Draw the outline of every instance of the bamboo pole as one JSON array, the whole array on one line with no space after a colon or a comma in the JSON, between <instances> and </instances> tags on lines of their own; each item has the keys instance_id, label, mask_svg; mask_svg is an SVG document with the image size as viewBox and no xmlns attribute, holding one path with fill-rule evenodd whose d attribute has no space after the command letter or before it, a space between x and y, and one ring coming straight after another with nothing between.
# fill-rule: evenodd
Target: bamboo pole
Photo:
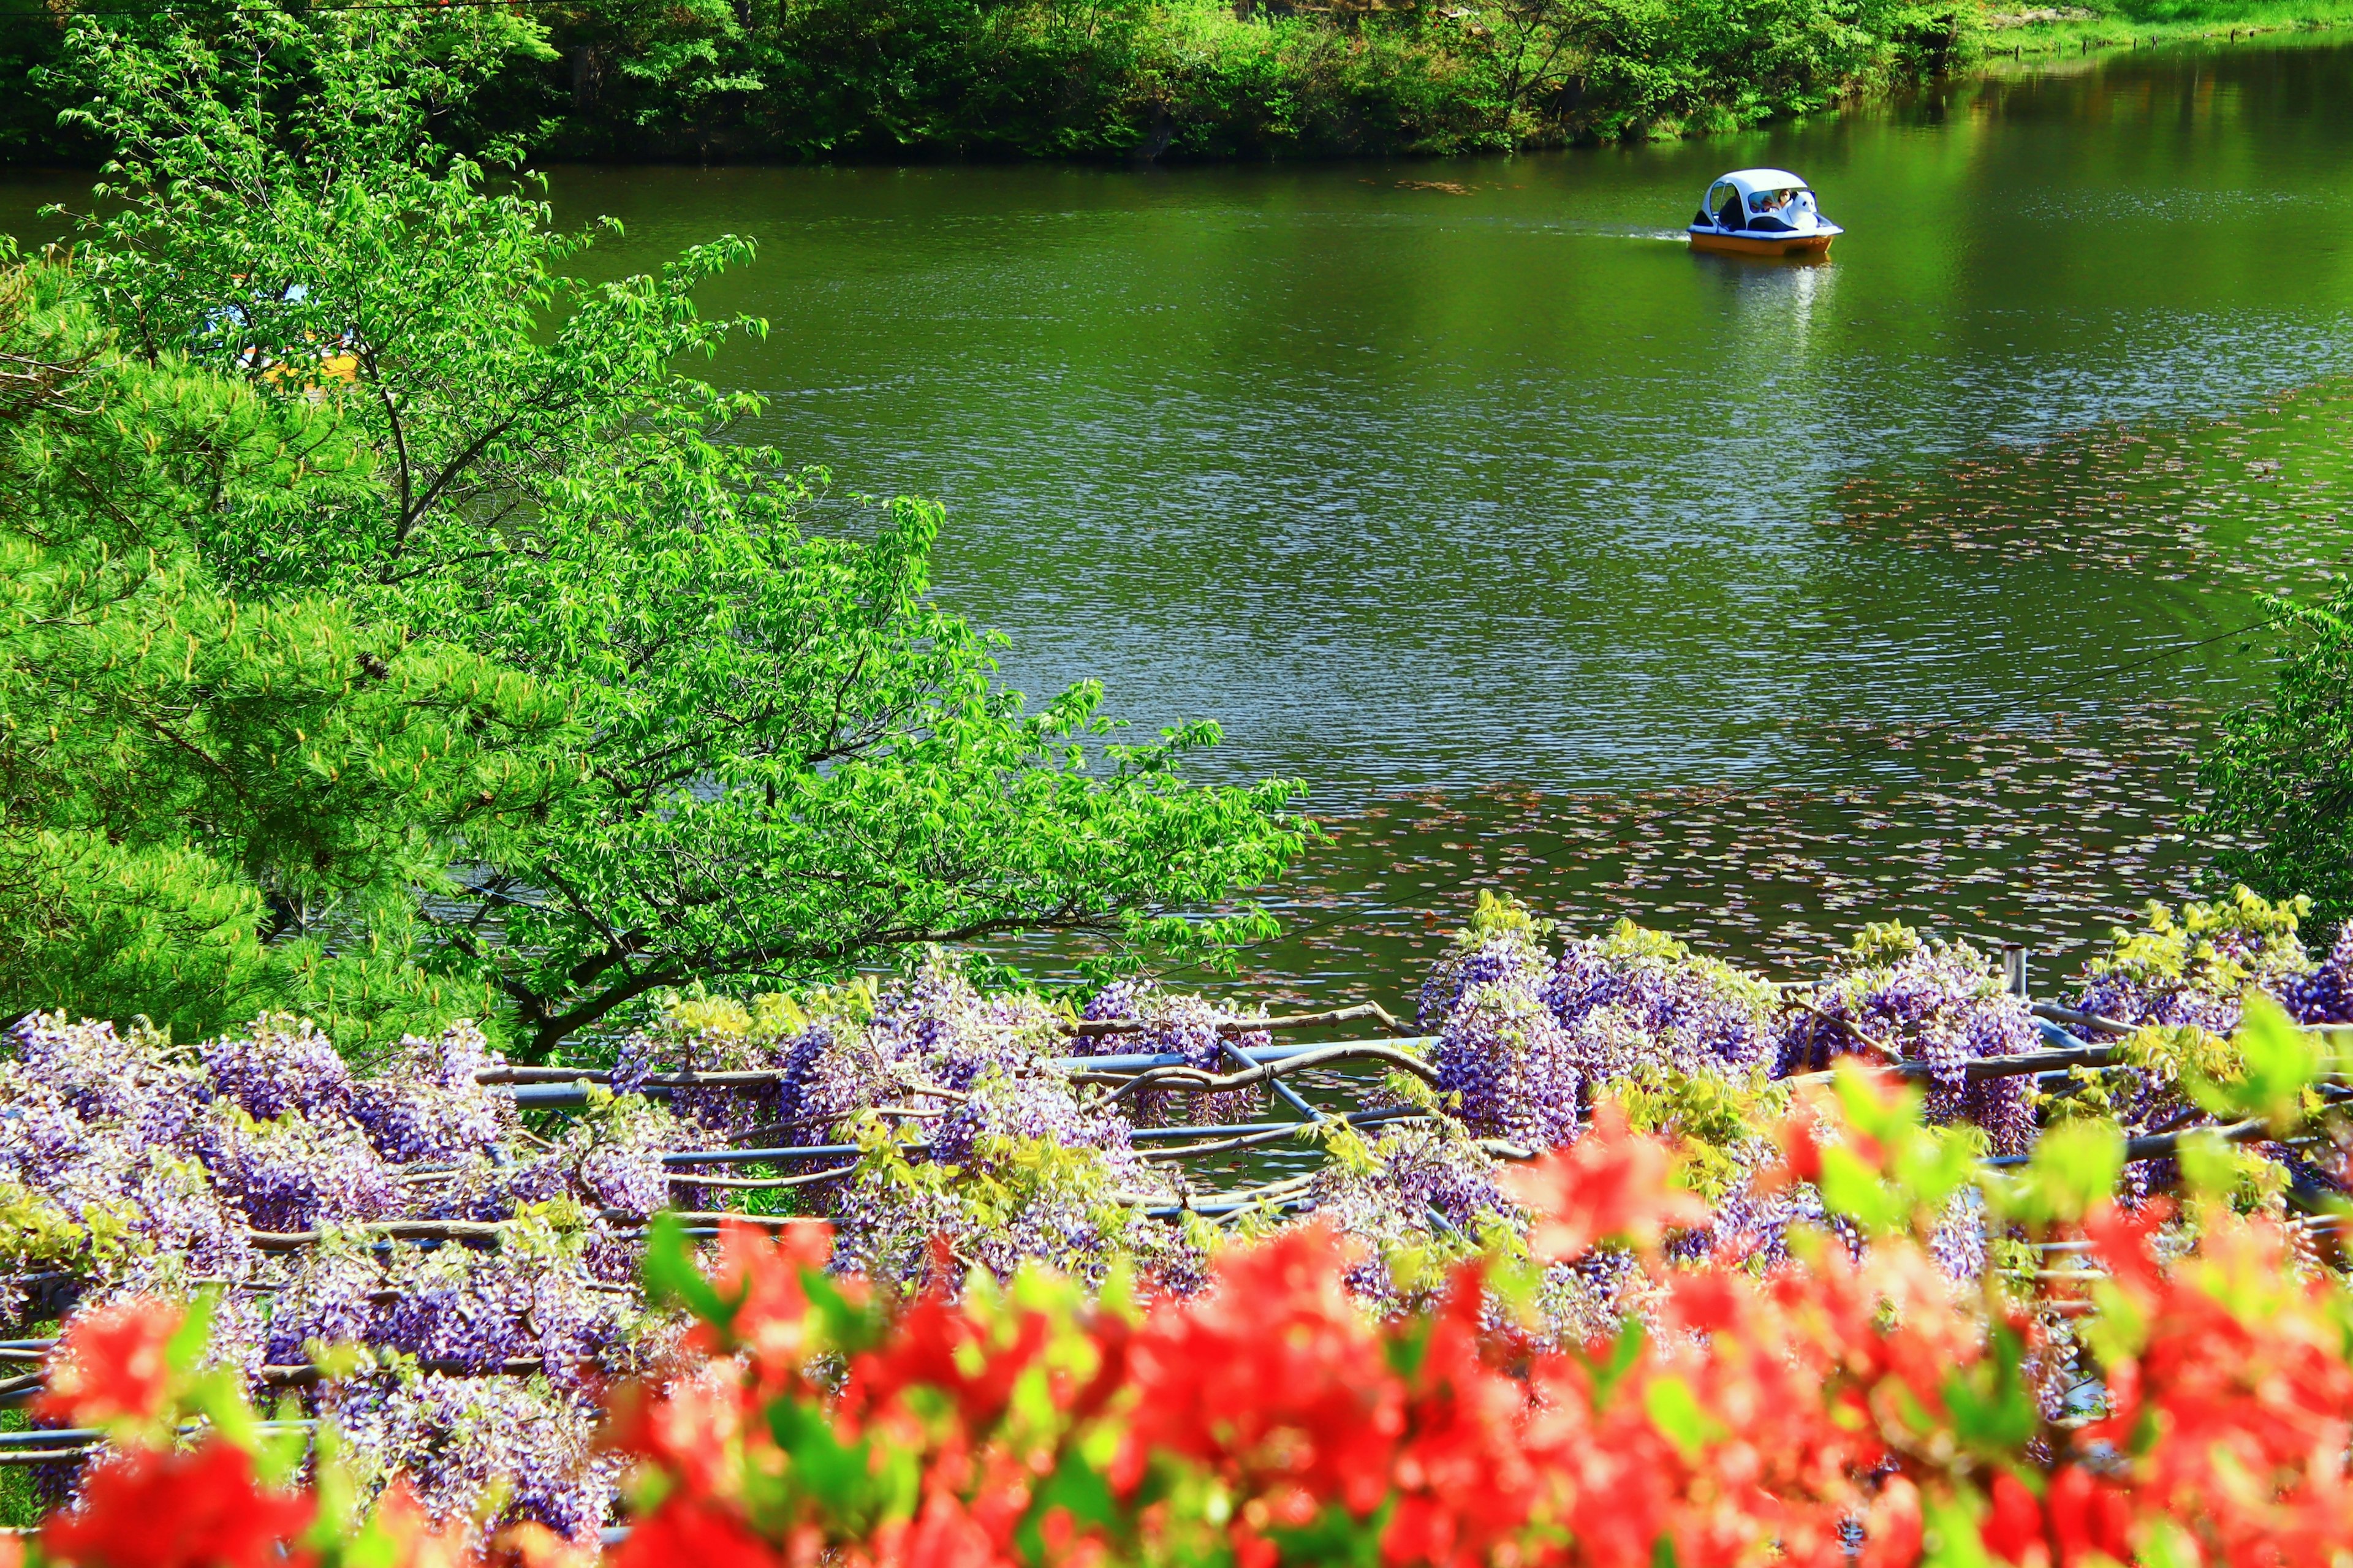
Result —
<instances>
[{"instance_id":1,"label":"bamboo pole","mask_svg":"<svg viewBox=\"0 0 2353 1568\"><path fill-rule=\"evenodd\" d=\"M1263 1061L1247 1069L1221 1076L1189 1067L1164 1067L1148 1068L1133 1076L1099 1073L1073 1073L1072 1082L1120 1082L1122 1087L1110 1098L1113 1102L1142 1088L1168 1088L1191 1092L1220 1092L1250 1086L1292 1071L1345 1061L1378 1061L1403 1068L1435 1085L1440 1079L1436 1068L1419 1057L1385 1044L1352 1043L1329 1047L1272 1061Z\"/></svg>"},{"instance_id":2,"label":"bamboo pole","mask_svg":"<svg viewBox=\"0 0 2353 1568\"><path fill-rule=\"evenodd\" d=\"M1327 1011L1260 1019L1240 1019L1223 1021L1208 1026L1219 1033L1232 1034L1317 1026L1371 1018L1395 1032L1403 1032L1404 1026L1377 1004L1366 1003ZM1078 1020L1070 1032L1082 1038L1143 1031L1152 1026L1150 1020L1138 1019Z\"/></svg>"}]
</instances>

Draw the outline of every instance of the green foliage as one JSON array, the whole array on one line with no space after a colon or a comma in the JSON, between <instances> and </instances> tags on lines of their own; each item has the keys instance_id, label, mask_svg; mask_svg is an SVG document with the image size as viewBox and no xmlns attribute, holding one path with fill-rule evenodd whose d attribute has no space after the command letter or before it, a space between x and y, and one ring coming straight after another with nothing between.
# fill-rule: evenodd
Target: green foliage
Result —
<instances>
[{"instance_id":1,"label":"green foliage","mask_svg":"<svg viewBox=\"0 0 2353 1568\"><path fill-rule=\"evenodd\" d=\"M25 1272L40 1266L67 1267L78 1262L93 1249L103 1249L133 1216L118 1213L110 1205L93 1204L86 1222L77 1222L52 1197L16 1182L0 1183L0 1258L11 1271Z\"/></svg>"},{"instance_id":2,"label":"green foliage","mask_svg":"<svg viewBox=\"0 0 2353 1568\"><path fill-rule=\"evenodd\" d=\"M2092 1206L2110 1200L2125 1164L2125 1139L2116 1122L2086 1119L2068 1121L2045 1131L2038 1141L2026 1167L2013 1180L1989 1180L1987 1194L2007 1218L2033 1225L2079 1221Z\"/></svg>"},{"instance_id":3,"label":"green foliage","mask_svg":"<svg viewBox=\"0 0 2353 1568\"><path fill-rule=\"evenodd\" d=\"M1475 952L1497 936L1514 936L1534 943L1549 935L1558 923L1537 916L1514 895L1483 889L1479 890L1472 915L1451 940L1451 951L1459 955ZM1620 921L1620 931L1641 931L1630 921Z\"/></svg>"},{"instance_id":4,"label":"green foliage","mask_svg":"<svg viewBox=\"0 0 2353 1568\"><path fill-rule=\"evenodd\" d=\"M1709 1445L1722 1441L1728 1434L1723 1425L1709 1415L1685 1378L1672 1374L1651 1378L1641 1387L1645 1411L1654 1425L1691 1460L1697 1460Z\"/></svg>"},{"instance_id":5,"label":"green foliage","mask_svg":"<svg viewBox=\"0 0 2353 1568\"><path fill-rule=\"evenodd\" d=\"M2184 1192L2195 1202L2217 1203L2240 1211L2256 1211L2273 1205L2287 1189L2292 1174L2286 1166L2259 1151L2227 1142L2211 1131L2200 1131L2184 1135L2178 1142L2176 1154Z\"/></svg>"},{"instance_id":6,"label":"green foliage","mask_svg":"<svg viewBox=\"0 0 2353 1568\"><path fill-rule=\"evenodd\" d=\"M1449 153L1723 128L1824 108L1843 94L1933 72L1968 49L1979 7L1864 0L1484 0L1462 5L1358 3L1303 7L1278 0L586 0L538 12L539 21L452 6L425 30L420 65L472 68L501 51L491 126L459 100L436 121L437 133L476 145L493 134L551 134L562 156L777 155L1224 156L1293 153ZM29 25L11 82L37 71L20 142L46 130L32 115L76 101L57 65L59 22ZM86 16L132 37L159 37L159 13L138 1Z\"/></svg>"},{"instance_id":7,"label":"green foliage","mask_svg":"<svg viewBox=\"0 0 2353 1568\"><path fill-rule=\"evenodd\" d=\"M2238 1052L2231 1040L2196 1025L2145 1026L2120 1039L2116 1047L2117 1063L2145 1075L2158 1085L2190 1083L2237 1077L2242 1069Z\"/></svg>"},{"instance_id":8,"label":"green foliage","mask_svg":"<svg viewBox=\"0 0 2353 1568\"><path fill-rule=\"evenodd\" d=\"M1642 927L1629 918L1620 918L1600 942L1601 954L1610 958L1648 958L1703 980L1712 994L1748 1009L1761 1026L1781 1011L1782 994L1769 980L1712 955L1694 952L1687 943L1669 934ZM1544 929L1548 931L1556 922L1546 922Z\"/></svg>"},{"instance_id":9,"label":"green foliage","mask_svg":"<svg viewBox=\"0 0 2353 1568\"><path fill-rule=\"evenodd\" d=\"M2326 16L2333 8L2323 0L2299 6L2284 6L2275 0L2110 0L2097 8L2105 15L2131 22L2146 24L2189 24L2203 26L2257 23L2275 27Z\"/></svg>"},{"instance_id":10,"label":"green foliage","mask_svg":"<svg viewBox=\"0 0 2353 1568\"><path fill-rule=\"evenodd\" d=\"M1822 1148L1817 1184L1827 1213L1850 1220L1872 1236L1932 1227L1958 1194L1979 1184L1986 1140L1981 1131L1970 1126L1931 1127L1922 1120L1923 1092L1913 1085L1884 1093L1865 1070L1844 1058L1835 1068L1834 1090L1850 1136Z\"/></svg>"},{"instance_id":11,"label":"green foliage","mask_svg":"<svg viewBox=\"0 0 2353 1568\"><path fill-rule=\"evenodd\" d=\"M2147 928L2137 931L2116 927L2108 951L2090 960L2085 972L2094 984L2108 975L2152 992L2191 991L2225 996L2309 969L2311 964L2298 934L2300 921L2312 911L2312 901L2300 894L2284 894L2274 902L2244 886L2235 887L2230 899L2188 903L2178 916L2156 901L2147 906Z\"/></svg>"},{"instance_id":12,"label":"green foliage","mask_svg":"<svg viewBox=\"0 0 2353 1568\"><path fill-rule=\"evenodd\" d=\"M1742 1082L1717 1072L1692 1074L1664 1068L1624 1079L1611 1085L1634 1129L1676 1140L1678 1182L1715 1201L1742 1186L1760 1157L1772 1126L1787 1110L1789 1097L1786 1086L1757 1081Z\"/></svg>"},{"instance_id":13,"label":"green foliage","mask_svg":"<svg viewBox=\"0 0 2353 1568\"><path fill-rule=\"evenodd\" d=\"M1883 922L1866 922L1850 944L1846 956L1851 966L1860 968L1892 964L1918 952L1922 944L1917 931L1897 921Z\"/></svg>"},{"instance_id":14,"label":"green foliage","mask_svg":"<svg viewBox=\"0 0 2353 1568\"><path fill-rule=\"evenodd\" d=\"M2342 591L2324 605L2274 604L2282 631L2282 667L2268 703L2227 715L2221 742L2200 768L2200 780L2209 797L2190 829L2222 840L2216 862L2223 873L2279 898L2308 894L2311 912L2326 929L2353 919L2353 594Z\"/></svg>"},{"instance_id":15,"label":"green foliage","mask_svg":"<svg viewBox=\"0 0 2353 1568\"><path fill-rule=\"evenodd\" d=\"M142 1013L190 1034L214 1030L278 1006L317 1016L354 1044L482 1008L480 986L409 964L417 897L444 889L453 856L506 854L518 830L574 784L567 706L529 679L452 646L387 626L365 626L335 599L305 594L259 603L225 595L197 556L190 524L222 511L300 515L307 500L345 494L366 475L364 455L307 399L276 397L190 367L174 353L127 358L90 310L82 274L46 265L0 272L0 1010L12 1018L39 1007L128 1019Z\"/></svg>"},{"instance_id":16,"label":"green foliage","mask_svg":"<svg viewBox=\"0 0 2353 1568\"><path fill-rule=\"evenodd\" d=\"M1596 0L1544 5L1522 0L1517 11L1549 11L1572 68L1577 107L1565 117L1591 135L1646 135L1662 130L1725 130L1780 115L1815 111L1830 106L1839 96L1898 74L1914 75L1939 68L1962 47L1977 14L1971 5L1926 6L1813 0Z\"/></svg>"},{"instance_id":17,"label":"green foliage","mask_svg":"<svg viewBox=\"0 0 2353 1568\"><path fill-rule=\"evenodd\" d=\"M580 721L579 788L546 799L528 835L465 844L468 876L411 903L426 963L495 989L533 1055L667 986L806 986L935 943L1027 930L1080 930L1199 952L1259 932L1262 918L1192 921L1182 913L1272 878L1303 842L1291 784L1197 789L1176 769L1219 733L1199 722L1124 746L1090 682L1033 707L995 681L994 640L930 601L927 565L942 510L919 500L865 504L839 535L802 526L824 480L767 448L714 438L758 403L676 374L672 364L764 324L702 320L691 290L750 249L733 238L691 250L658 275L590 286L563 274L590 238L554 231L544 205L433 142L513 39L513 23L467 14L357 13L308 19L252 6L214 37L192 29L140 39L87 26L76 33L76 67L94 95L82 121L119 147L85 250L105 312L152 355L188 342L200 363L246 379L253 405L329 427L356 453L347 482L312 488L302 505L228 503L195 511L203 555L236 592L269 604L332 593L370 626L404 628L563 696Z\"/></svg>"},{"instance_id":18,"label":"green foliage","mask_svg":"<svg viewBox=\"0 0 2353 1568\"><path fill-rule=\"evenodd\" d=\"M2191 1096L2207 1110L2225 1118L2262 1121L2275 1135L2284 1135L2315 1104L2310 1092L2324 1066L2324 1050L2319 1039L2296 1026L2274 1000L2261 993L2249 993L2242 1023L2231 1041L2235 1060L2227 1070L2211 1075L2195 1071L2187 1078Z\"/></svg>"},{"instance_id":19,"label":"green foliage","mask_svg":"<svg viewBox=\"0 0 2353 1568\"><path fill-rule=\"evenodd\" d=\"M656 1214L649 1223L640 1270L648 1299L656 1306L681 1306L723 1332L731 1328L749 1292L749 1280L737 1292L723 1297L698 1266L692 1247L684 1236L682 1223L671 1210Z\"/></svg>"},{"instance_id":20,"label":"green foliage","mask_svg":"<svg viewBox=\"0 0 2353 1568\"><path fill-rule=\"evenodd\" d=\"M15 25L0 29L0 163L40 161L91 152L69 134L61 134L57 123L58 104L50 92L41 90L42 80L56 64L62 46L62 29L37 13L26 12L11 19Z\"/></svg>"},{"instance_id":21,"label":"green foliage","mask_svg":"<svg viewBox=\"0 0 2353 1568\"><path fill-rule=\"evenodd\" d=\"M534 77L545 111L573 110L562 141L568 151L687 150L826 156L846 152L1212 156L1265 153L1454 152L1736 124L1823 107L1842 91L1939 66L1965 37L1975 7L1901 5L1869 0L1722 0L1698 5L1653 0L1493 0L1461 7L1339 5L1311 11L1248 0L911 0L889 6L805 0L733 9L709 1L683 7L611 5L554 34L566 65Z\"/></svg>"}]
</instances>

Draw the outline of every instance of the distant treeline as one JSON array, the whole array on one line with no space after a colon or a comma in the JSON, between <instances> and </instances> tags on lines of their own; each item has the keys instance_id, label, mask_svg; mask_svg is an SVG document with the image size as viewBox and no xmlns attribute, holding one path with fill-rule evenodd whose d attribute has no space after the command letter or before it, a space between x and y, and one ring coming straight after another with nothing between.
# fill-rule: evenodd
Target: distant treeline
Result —
<instances>
[{"instance_id":1,"label":"distant treeline","mask_svg":"<svg viewBox=\"0 0 2353 1568\"><path fill-rule=\"evenodd\" d=\"M1455 153L1724 129L1826 107L1839 99L1937 73L1971 47L1979 0L574 0L525 7L542 44L519 49L487 100L491 121L449 128L461 139L522 131L545 156L635 159L1120 158ZM0 0L16 19L0 31L0 158L93 160L96 147L57 121L76 91L55 69L78 10L87 25L137 30L152 0ZM174 7L185 19L220 0Z\"/></svg>"}]
</instances>

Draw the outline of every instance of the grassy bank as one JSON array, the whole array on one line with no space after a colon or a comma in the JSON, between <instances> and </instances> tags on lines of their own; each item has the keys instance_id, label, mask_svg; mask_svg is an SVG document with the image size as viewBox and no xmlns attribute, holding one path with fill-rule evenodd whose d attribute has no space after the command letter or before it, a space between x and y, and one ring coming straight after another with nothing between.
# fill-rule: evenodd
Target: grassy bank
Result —
<instances>
[{"instance_id":1,"label":"grassy bank","mask_svg":"<svg viewBox=\"0 0 2353 1568\"><path fill-rule=\"evenodd\" d=\"M2204 43L2230 44L2260 37L2353 27L2353 0L2140 0L2132 4L2097 9L2078 5L2025 7L1997 5L1985 12L1980 48L1987 57L2029 59L2056 56L2079 56L2105 50Z\"/></svg>"}]
</instances>

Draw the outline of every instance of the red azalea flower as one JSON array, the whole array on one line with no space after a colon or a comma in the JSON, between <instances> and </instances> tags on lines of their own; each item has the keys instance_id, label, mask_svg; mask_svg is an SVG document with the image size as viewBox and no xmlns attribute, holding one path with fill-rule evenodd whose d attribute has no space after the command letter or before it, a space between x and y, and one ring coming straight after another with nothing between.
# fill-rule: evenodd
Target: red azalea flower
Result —
<instances>
[{"instance_id":1,"label":"red azalea flower","mask_svg":"<svg viewBox=\"0 0 2353 1568\"><path fill-rule=\"evenodd\" d=\"M2041 1504L2028 1487L2013 1475L2004 1471L1995 1477L1990 1488L1989 1509L1978 1530L1985 1550L2007 1562L2020 1564L2048 1565L2049 1556Z\"/></svg>"},{"instance_id":2,"label":"red azalea flower","mask_svg":"<svg viewBox=\"0 0 2353 1568\"><path fill-rule=\"evenodd\" d=\"M638 1522L611 1560L611 1568L777 1568L783 1560L754 1533L733 1510L717 1503L679 1498Z\"/></svg>"},{"instance_id":3,"label":"red azalea flower","mask_svg":"<svg viewBox=\"0 0 2353 1568\"><path fill-rule=\"evenodd\" d=\"M130 1451L98 1463L87 1475L79 1509L53 1515L39 1538L46 1555L86 1568L295 1568L312 1560L307 1553L288 1553L284 1544L309 1526L313 1511L312 1500L262 1488L246 1451L215 1437L190 1452Z\"/></svg>"},{"instance_id":4,"label":"red azalea flower","mask_svg":"<svg viewBox=\"0 0 2353 1568\"><path fill-rule=\"evenodd\" d=\"M1500 1184L1539 1216L1530 1237L1530 1249L1546 1259L1578 1258L1601 1240L1621 1237L1639 1246L1654 1245L1664 1228L1704 1224L1711 1211L1697 1194L1669 1184L1674 1154L1663 1141L1630 1131L1623 1109L1612 1100L1596 1106L1590 1129L1574 1145L1552 1152L1530 1165L1503 1172Z\"/></svg>"},{"instance_id":5,"label":"red azalea flower","mask_svg":"<svg viewBox=\"0 0 2353 1568\"><path fill-rule=\"evenodd\" d=\"M39 1414L77 1426L99 1426L124 1417L144 1421L161 1408L171 1377L166 1347L185 1318L181 1306L151 1298L139 1298L95 1310L72 1321L50 1360L47 1388L35 1406Z\"/></svg>"}]
</instances>

